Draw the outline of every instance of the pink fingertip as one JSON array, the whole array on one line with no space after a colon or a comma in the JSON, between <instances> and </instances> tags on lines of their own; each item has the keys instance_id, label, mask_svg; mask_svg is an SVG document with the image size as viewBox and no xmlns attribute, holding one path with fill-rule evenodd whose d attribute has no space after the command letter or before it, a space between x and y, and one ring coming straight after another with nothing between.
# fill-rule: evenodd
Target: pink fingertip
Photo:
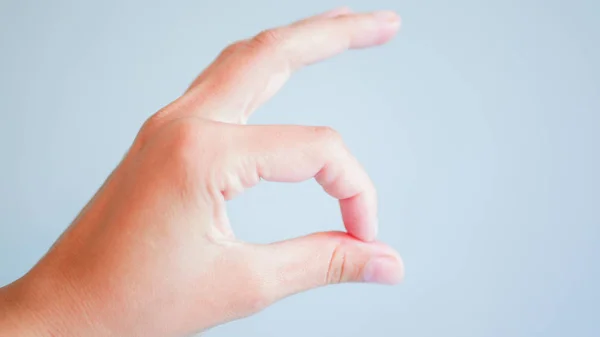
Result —
<instances>
[{"instance_id":1,"label":"pink fingertip","mask_svg":"<svg viewBox=\"0 0 600 337\"><path fill-rule=\"evenodd\" d=\"M383 284L388 285L392 285L400 283L403 279L404 275L402 263L396 258L388 256L373 257L364 267L362 277L363 282Z\"/></svg>"},{"instance_id":2,"label":"pink fingertip","mask_svg":"<svg viewBox=\"0 0 600 337\"><path fill-rule=\"evenodd\" d=\"M376 11L378 12L373 12L373 16L379 21L383 23L389 24L395 26L399 25L400 21L399 17L395 12L391 11Z\"/></svg>"}]
</instances>

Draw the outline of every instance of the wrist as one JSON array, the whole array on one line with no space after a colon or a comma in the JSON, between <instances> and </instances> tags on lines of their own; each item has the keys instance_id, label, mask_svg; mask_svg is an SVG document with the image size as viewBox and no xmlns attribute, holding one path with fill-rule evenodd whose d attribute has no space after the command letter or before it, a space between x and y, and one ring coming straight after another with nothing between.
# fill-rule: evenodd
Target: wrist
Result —
<instances>
[{"instance_id":1,"label":"wrist","mask_svg":"<svg viewBox=\"0 0 600 337\"><path fill-rule=\"evenodd\" d=\"M49 336L50 331L45 328L43 323L33 309L28 295L24 290L22 286L23 279L21 279L0 289L0 335L5 336L19 336L28 337Z\"/></svg>"},{"instance_id":2,"label":"wrist","mask_svg":"<svg viewBox=\"0 0 600 337\"><path fill-rule=\"evenodd\" d=\"M37 277L28 274L22 278L0 289L0 336L46 337L55 336L87 336L91 335L81 320L77 318L81 313L72 303L67 294L60 288L51 286L52 282L49 278Z\"/></svg>"}]
</instances>

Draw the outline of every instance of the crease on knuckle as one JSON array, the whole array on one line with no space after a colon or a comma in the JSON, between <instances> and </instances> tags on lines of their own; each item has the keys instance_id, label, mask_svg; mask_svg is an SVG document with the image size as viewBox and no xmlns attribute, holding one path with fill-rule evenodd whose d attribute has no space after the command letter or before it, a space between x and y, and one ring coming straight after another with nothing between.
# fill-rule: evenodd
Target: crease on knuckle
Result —
<instances>
[{"instance_id":1,"label":"crease on knuckle","mask_svg":"<svg viewBox=\"0 0 600 337\"><path fill-rule=\"evenodd\" d=\"M328 270L325 282L327 284L336 284L341 283L344 279L346 271L347 259L347 255L345 250L341 244L337 244L333 251L331 256L329 262Z\"/></svg>"},{"instance_id":2,"label":"crease on knuckle","mask_svg":"<svg viewBox=\"0 0 600 337\"><path fill-rule=\"evenodd\" d=\"M263 49L272 49L281 44L283 40L282 33L281 29L269 29L261 32L254 37L251 41L256 47Z\"/></svg>"},{"instance_id":3,"label":"crease on knuckle","mask_svg":"<svg viewBox=\"0 0 600 337\"><path fill-rule=\"evenodd\" d=\"M280 27L262 31L251 39L247 41L247 46L252 50L252 54L259 59L263 60L267 59L273 69L277 69L284 77L289 77L294 70L303 65L302 58L294 46L293 38L286 27Z\"/></svg>"}]
</instances>

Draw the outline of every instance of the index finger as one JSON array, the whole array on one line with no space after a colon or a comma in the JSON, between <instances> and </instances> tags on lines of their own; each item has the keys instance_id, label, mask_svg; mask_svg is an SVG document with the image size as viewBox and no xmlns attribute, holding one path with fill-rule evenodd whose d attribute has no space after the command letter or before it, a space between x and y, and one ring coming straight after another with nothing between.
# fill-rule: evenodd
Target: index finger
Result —
<instances>
[{"instance_id":1,"label":"index finger","mask_svg":"<svg viewBox=\"0 0 600 337\"><path fill-rule=\"evenodd\" d=\"M298 182L313 178L319 183L328 194L339 200L343 221L348 233L364 241L373 241L377 235L378 226L376 189L367 173L357 160L347 149L338 133L327 127L314 127L287 125L253 125L251 126L233 126L239 128L236 140L241 147L234 154L235 160L243 163L235 174L243 187L248 188L256 184L260 179L277 182ZM223 194L227 200L233 198L241 189L223 188Z\"/></svg>"},{"instance_id":2,"label":"index finger","mask_svg":"<svg viewBox=\"0 0 600 337\"><path fill-rule=\"evenodd\" d=\"M275 94L291 76L292 72L300 67L320 61L340 53L350 48L364 48L382 44L390 40L395 34L399 26L399 17L392 11L382 11L372 13L346 14L314 20L305 20L286 26L267 30L250 39L235 43L223 51L214 63L205 70L194 82L183 98L188 100L186 114L232 123L244 123L254 110Z\"/></svg>"}]
</instances>

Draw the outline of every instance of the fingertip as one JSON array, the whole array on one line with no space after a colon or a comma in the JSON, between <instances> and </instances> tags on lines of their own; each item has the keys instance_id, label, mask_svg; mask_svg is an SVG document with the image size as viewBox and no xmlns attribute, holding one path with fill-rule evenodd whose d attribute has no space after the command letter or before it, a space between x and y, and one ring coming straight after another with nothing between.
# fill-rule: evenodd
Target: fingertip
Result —
<instances>
[{"instance_id":1,"label":"fingertip","mask_svg":"<svg viewBox=\"0 0 600 337\"><path fill-rule=\"evenodd\" d=\"M404 282L405 278L405 265L403 260L400 255L396 253L395 256L397 262L397 266L398 276L396 284Z\"/></svg>"},{"instance_id":2,"label":"fingertip","mask_svg":"<svg viewBox=\"0 0 600 337\"><path fill-rule=\"evenodd\" d=\"M353 27L354 33L351 39L350 48L365 48L380 45L388 42L395 36L400 26L400 17L394 11L377 11L375 12L349 15L339 17L340 20L350 20L349 25Z\"/></svg>"},{"instance_id":3,"label":"fingertip","mask_svg":"<svg viewBox=\"0 0 600 337\"><path fill-rule=\"evenodd\" d=\"M353 245L364 254L363 262L360 277L357 281L387 285L395 285L400 283L404 280L405 272L404 263L398 252L392 247L380 241L367 242L357 241Z\"/></svg>"},{"instance_id":4,"label":"fingertip","mask_svg":"<svg viewBox=\"0 0 600 337\"><path fill-rule=\"evenodd\" d=\"M388 10L384 10L382 11L378 11L372 12L373 17L377 19L378 21L395 25L400 23L400 18L398 14L396 12Z\"/></svg>"},{"instance_id":5,"label":"fingertip","mask_svg":"<svg viewBox=\"0 0 600 337\"><path fill-rule=\"evenodd\" d=\"M393 11L379 11L373 13L373 17L378 21L381 26L381 29L379 37L380 39L375 44L381 44L386 43L394 37L398 31L401 23L401 20L398 14Z\"/></svg>"},{"instance_id":6,"label":"fingertip","mask_svg":"<svg viewBox=\"0 0 600 337\"><path fill-rule=\"evenodd\" d=\"M363 269L362 277L362 281L368 283L374 283L388 285L396 285L403 281L404 277L404 268L401 260L391 256L378 256L370 259Z\"/></svg>"},{"instance_id":7,"label":"fingertip","mask_svg":"<svg viewBox=\"0 0 600 337\"><path fill-rule=\"evenodd\" d=\"M377 235L377 228L369 225L365 225L345 222L344 225L346 228L348 234L358 240L365 243L372 243L376 241Z\"/></svg>"},{"instance_id":8,"label":"fingertip","mask_svg":"<svg viewBox=\"0 0 600 337\"><path fill-rule=\"evenodd\" d=\"M339 202L342 215L342 219L347 232L358 239L365 242L371 242L375 240L377 236L379 226L377 212L377 201L375 192L363 192L349 198L340 200Z\"/></svg>"},{"instance_id":9,"label":"fingertip","mask_svg":"<svg viewBox=\"0 0 600 337\"><path fill-rule=\"evenodd\" d=\"M379 228L379 222L378 217L375 216L373 220L372 219L371 229L372 227L373 240L378 236Z\"/></svg>"}]
</instances>

